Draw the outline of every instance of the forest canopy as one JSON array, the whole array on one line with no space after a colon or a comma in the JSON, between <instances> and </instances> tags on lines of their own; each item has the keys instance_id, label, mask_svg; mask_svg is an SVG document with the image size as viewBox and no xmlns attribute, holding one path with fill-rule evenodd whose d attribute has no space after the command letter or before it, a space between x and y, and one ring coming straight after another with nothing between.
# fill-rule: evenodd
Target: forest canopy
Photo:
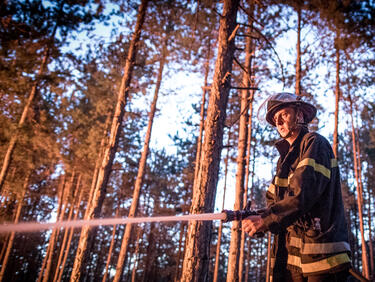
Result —
<instances>
[{"instance_id":1,"label":"forest canopy","mask_svg":"<svg viewBox=\"0 0 375 282\"><path fill-rule=\"evenodd\" d=\"M123 0L117 1L85 0L9 1L0 2L0 224L31 222L54 222L104 218L219 213L223 209L241 210L250 201L252 210L265 207L265 194L276 166L277 152L272 145L280 138L258 109L269 95L283 91L294 93L318 107L318 113L309 128L328 138L339 163L346 216L349 225L353 267L368 279L374 279L375 178L375 52L375 3L371 0L322 1L230 0L219 1L207 0ZM239 231L233 235L238 223L176 221L74 228L57 228L30 233L16 232L0 233L0 281L267 281L267 248L272 236L252 238ZM190 263L197 268L193 271L188 267Z\"/></svg>"}]
</instances>

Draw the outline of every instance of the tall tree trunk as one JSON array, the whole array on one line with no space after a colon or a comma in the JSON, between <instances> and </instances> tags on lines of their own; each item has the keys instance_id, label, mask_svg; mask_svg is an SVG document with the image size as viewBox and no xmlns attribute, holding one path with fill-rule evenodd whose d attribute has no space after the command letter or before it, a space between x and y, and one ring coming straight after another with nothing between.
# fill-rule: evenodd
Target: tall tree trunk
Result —
<instances>
[{"instance_id":1,"label":"tall tree trunk","mask_svg":"<svg viewBox=\"0 0 375 282\"><path fill-rule=\"evenodd\" d=\"M29 184L30 177L30 173L28 173L25 179L24 183L23 188L18 197L18 201L16 213L15 214L14 222L16 225L19 221L23 204L23 203L27 188ZM5 254L1 264L0 278L0 282L3 281L4 276L6 268L9 258L10 254L13 244L15 236L14 230L11 234L7 244L7 246Z\"/></svg>"},{"instance_id":2,"label":"tall tree trunk","mask_svg":"<svg viewBox=\"0 0 375 282\"><path fill-rule=\"evenodd\" d=\"M57 280L57 281L61 281L64 270L69 253L72 239L73 237L74 232L74 228L72 227L70 228L69 229L69 235L68 240L66 246L66 248L59 273ZM83 188L80 188L80 182L78 182L77 185L77 190L81 191L79 193L78 199L75 204L74 211L74 215L73 220L77 220L79 213L80 206L83 195Z\"/></svg>"},{"instance_id":3,"label":"tall tree trunk","mask_svg":"<svg viewBox=\"0 0 375 282\"><path fill-rule=\"evenodd\" d=\"M125 112L125 107L129 94L130 84L138 46L147 8L148 0L142 0L141 4L139 7L136 26L130 44L120 88L113 118L109 140L104 153L102 163L98 173L98 176L92 200L89 204L88 209L89 211L85 219L97 218L101 211L102 205L106 192L106 188L109 178L118 143L120 132L122 127L122 123ZM70 281L79 281L83 267L88 256L87 244L90 230L90 226L84 226L82 229Z\"/></svg>"},{"instance_id":4,"label":"tall tree trunk","mask_svg":"<svg viewBox=\"0 0 375 282\"><path fill-rule=\"evenodd\" d=\"M302 78L301 71L301 28L302 14L302 10L300 4L297 3L297 43L296 50L297 48L296 68L296 79L295 92L297 96L301 96L301 76Z\"/></svg>"},{"instance_id":5,"label":"tall tree trunk","mask_svg":"<svg viewBox=\"0 0 375 282\"><path fill-rule=\"evenodd\" d=\"M213 212L218 178L221 151L223 140L223 132L226 115L226 110L230 86L231 75L235 46L234 42L237 11L239 4L239 0L225 0L221 19L220 19L218 55L215 66L215 70L205 125L205 134L201 162L198 177L193 189L193 196L191 210L192 214ZM206 281L207 277L209 262L209 255L212 227L212 222L192 221L189 223L185 256L181 281Z\"/></svg>"},{"instance_id":6,"label":"tall tree trunk","mask_svg":"<svg viewBox=\"0 0 375 282\"><path fill-rule=\"evenodd\" d=\"M353 104L351 98L349 94L350 109L350 113L352 132L353 153L354 165L354 169L355 177L357 184L356 186L357 190L357 198L358 214L360 223L360 227L362 252L362 274L369 280L369 273L368 258L364 233L363 212L362 208L363 204L363 192L361 188L361 175L359 174L358 153L356 142L356 138L354 122L353 115Z\"/></svg>"},{"instance_id":7,"label":"tall tree trunk","mask_svg":"<svg viewBox=\"0 0 375 282\"><path fill-rule=\"evenodd\" d=\"M148 127L146 133L144 145L141 157L139 164L137 176L134 187L133 194L132 203L130 208L128 217L135 217L137 213L139 200L144 177L146 167L147 157L149 150L149 145L151 138L152 129L160 87L162 82L163 70L165 65L167 54L167 45L168 39L166 35L163 47L162 56L160 63L156 85L149 115ZM117 263L116 269L116 273L114 278L114 282L120 281L123 270L123 266L127 252L128 247L130 240L132 229L132 224L126 224L125 231Z\"/></svg>"},{"instance_id":8,"label":"tall tree trunk","mask_svg":"<svg viewBox=\"0 0 375 282\"><path fill-rule=\"evenodd\" d=\"M211 41L209 38L207 49L208 47L205 68L205 73L203 91L201 104L200 113L200 120L199 133L197 141L197 148L195 166L194 182L198 181L197 180L199 171L201 155L201 151L203 135L204 126L205 114L205 109L206 99L208 84L208 77L210 69L209 64L211 56Z\"/></svg>"},{"instance_id":9,"label":"tall tree trunk","mask_svg":"<svg viewBox=\"0 0 375 282\"><path fill-rule=\"evenodd\" d=\"M45 271L48 260L51 250L51 245L52 241L51 238L55 236L55 229L53 229L52 233L49 240L48 246L46 251L46 255L44 257L41 269L40 270L38 277L38 282L41 282L44 276ZM58 218L61 209L62 199L65 187L65 175L61 175L63 176L60 176L60 182L58 188L58 199L57 216Z\"/></svg>"},{"instance_id":10,"label":"tall tree trunk","mask_svg":"<svg viewBox=\"0 0 375 282\"><path fill-rule=\"evenodd\" d=\"M147 239L148 246L147 247L146 255L146 259L144 267L144 271L142 279L143 282L147 281L148 277L152 274L152 267L151 263L154 258L155 247L154 230L155 223L153 221L150 225L150 232Z\"/></svg>"},{"instance_id":11,"label":"tall tree trunk","mask_svg":"<svg viewBox=\"0 0 375 282\"><path fill-rule=\"evenodd\" d=\"M250 168L251 143L252 137L252 122L253 108L254 90L250 90L250 97L248 98L249 112L247 124L247 135L246 150L245 154L246 158L244 188L244 192L243 197L244 205L246 205L248 201L248 183ZM245 64L244 68L248 72L246 73L244 72L243 80L243 84L245 88L254 87L254 82L252 77L254 74L252 67L252 61L255 51L254 43L251 37L247 37ZM239 277L239 282L242 282L244 273L245 247L246 236L244 231L241 229L241 241L240 246L239 265L238 269ZM254 9L254 5L253 1L250 1L250 10L248 16L248 21L250 26L248 30L249 34L253 33L252 24L253 26Z\"/></svg>"},{"instance_id":12,"label":"tall tree trunk","mask_svg":"<svg viewBox=\"0 0 375 282\"><path fill-rule=\"evenodd\" d=\"M219 225L217 243L216 250L215 263L213 279L213 282L217 282L218 280L219 266L221 249L222 229L223 223L224 222L220 221ZM229 129L228 133L227 146L227 153L224 162L225 167L224 170L224 180L223 193L222 206L222 210L224 210L225 201L227 184L228 168L230 147L231 133Z\"/></svg>"},{"instance_id":13,"label":"tall tree trunk","mask_svg":"<svg viewBox=\"0 0 375 282\"><path fill-rule=\"evenodd\" d=\"M60 229L56 228L54 228L52 232L51 237L49 241L50 250L46 265L46 267L43 278L43 282L45 282L49 281L49 277L51 273L52 263L55 250L55 244L57 243L59 235ZM69 182L64 189L62 193L62 195L60 209L57 214L57 221L63 221L67 204L67 200L68 196L71 192L74 178L75 176L75 172L73 171Z\"/></svg>"},{"instance_id":14,"label":"tall tree trunk","mask_svg":"<svg viewBox=\"0 0 375 282\"><path fill-rule=\"evenodd\" d=\"M134 265L132 271L131 278L131 282L136 282L136 272L138 267L139 251L141 238L142 232L142 228L138 227L137 234L135 250L134 254L135 256L135 260Z\"/></svg>"},{"instance_id":15,"label":"tall tree trunk","mask_svg":"<svg viewBox=\"0 0 375 282\"><path fill-rule=\"evenodd\" d=\"M335 45L336 65L336 76L335 97L335 119L334 123L333 144L333 151L336 159L337 157L338 159L338 125L339 111L340 91L340 51L339 47L340 33L339 29L337 28L336 34Z\"/></svg>"},{"instance_id":16,"label":"tall tree trunk","mask_svg":"<svg viewBox=\"0 0 375 282\"><path fill-rule=\"evenodd\" d=\"M237 167L235 193L235 197L234 210L243 210L244 190L246 159L246 153L248 138L248 118L249 90L245 89L241 91L240 121L239 126L238 144ZM239 281L239 276L242 276L242 273L239 273L239 262L242 232L241 231L241 221L233 221L231 231L231 239L229 252L227 276L227 282L232 281ZM251 50L251 38L248 36L246 46L245 71L243 75L243 79L242 84L244 88L248 88L250 85L250 76ZM247 32L251 33L250 27Z\"/></svg>"},{"instance_id":17,"label":"tall tree trunk","mask_svg":"<svg viewBox=\"0 0 375 282\"><path fill-rule=\"evenodd\" d=\"M102 282L106 282L107 280L108 274L108 270L109 268L112 255L115 242L115 237L116 233L117 225L113 225L113 227L110 246L108 251L108 255L106 263L104 275L102 281ZM116 217L118 217L119 213L119 205L116 210Z\"/></svg>"},{"instance_id":18,"label":"tall tree trunk","mask_svg":"<svg viewBox=\"0 0 375 282\"><path fill-rule=\"evenodd\" d=\"M49 54L49 49L50 48L46 47L44 54L38 73L36 77L36 81L34 82L32 87L25 105L15 133L11 138L4 158L2 167L0 173L0 193L1 191L8 172L9 167L15 147L19 137L20 131L22 127L25 123L26 118L31 105L33 103L36 93L40 77L44 72L48 60Z\"/></svg>"},{"instance_id":19,"label":"tall tree trunk","mask_svg":"<svg viewBox=\"0 0 375 282\"><path fill-rule=\"evenodd\" d=\"M181 222L180 227L180 233L178 251L176 266L174 282L178 282L179 280L180 273L181 259L183 252L184 248L183 247L183 241L185 237L185 228L186 224L183 222Z\"/></svg>"},{"instance_id":20,"label":"tall tree trunk","mask_svg":"<svg viewBox=\"0 0 375 282\"><path fill-rule=\"evenodd\" d=\"M89 192L89 195L87 203L88 207L92 201L93 195L94 194L100 168L100 165L103 160L103 155L105 151L105 148L107 144L108 136L107 138L109 128L111 124L110 125L111 119L111 117L108 113L106 120L104 128L103 135L99 148L99 152L98 156L96 160L94 171ZM87 208L86 211L84 219L88 217L88 212L91 210Z\"/></svg>"},{"instance_id":21,"label":"tall tree trunk","mask_svg":"<svg viewBox=\"0 0 375 282\"><path fill-rule=\"evenodd\" d=\"M54 277L53 281L57 281L57 279L59 276L60 271L62 271L61 266L61 264L63 260L64 254L66 251L66 244L67 246L70 230L70 228L66 228L64 231L64 234L61 246L60 247L60 252L56 266ZM81 175L80 173L77 179L76 188L75 190L74 188L73 196L71 200L69 213L67 217L67 220L72 220L75 207L75 199L77 198L77 194L80 189L79 190L81 179ZM74 179L74 173L72 176L72 182Z\"/></svg>"},{"instance_id":22,"label":"tall tree trunk","mask_svg":"<svg viewBox=\"0 0 375 282\"><path fill-rule=\"evenodd\" d=\"M0 173L0 192L1 192L4 182L6 178L13 153L19 138L20 130L25 123L28 112L35 98L39 82L41 77L45 71L49 57L50 47L47 45L44 51L43 58L34 82L31 89L20 119L18 123L16 131L11 138L5 155ZM57 23L54 28L50 37L52 42L54 38L57 30Z\"/></svg>"}]
</instances>

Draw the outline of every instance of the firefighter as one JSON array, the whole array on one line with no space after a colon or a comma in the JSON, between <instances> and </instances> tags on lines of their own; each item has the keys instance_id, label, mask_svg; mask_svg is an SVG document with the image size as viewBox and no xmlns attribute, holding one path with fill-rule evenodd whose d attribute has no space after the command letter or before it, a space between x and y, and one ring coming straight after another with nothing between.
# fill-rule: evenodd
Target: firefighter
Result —
<instances>
[{"instance_id":1,"label":"firefighter","mask_svg":"<svg viewBox=\"0 0 375 282\"><path fill-rule=\"evenodd\" d=\"M271 231L274 235L274 241L271 256L271 281L346 281L351 263L350 258L350 246L348 242L348 232L343 205L338 165L329 142L322 136L317 133L308 131L307 126L316 116L316 107L309 103L303 101L296 95L289 93L280 93L270 96L265 103L267 122L276 128L281 138L276 144L280 157L277 163L276 173L266 193L267 207L258 214L244 219L241 227L251 236L259 232Z\"/></svg>"}]
</instances>

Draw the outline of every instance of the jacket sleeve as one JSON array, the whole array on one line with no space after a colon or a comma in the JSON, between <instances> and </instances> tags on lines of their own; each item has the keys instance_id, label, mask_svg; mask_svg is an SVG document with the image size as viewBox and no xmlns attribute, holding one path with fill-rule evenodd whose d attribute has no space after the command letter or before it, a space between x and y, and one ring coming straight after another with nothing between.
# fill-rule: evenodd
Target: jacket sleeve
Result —
<instances>
[{"instance_id":1,"label":"jacket sleeve","mask_svg":"<svg viewBox=\"0 0 375 282\"><path fill-rule=\"evenodd\" d=\"M283 200L278 201L267 208L261 215L264 221L265 227L273 233L278 233L290 225L310 210L319 199L326 188L330 180L333 155L332 150L328 142L320 135L312 133L307 136L302 143L300 155L300 162L298 163L294 173L290 174L288 180L289 184L288 191Z\"/></svg>"}]
</instances>

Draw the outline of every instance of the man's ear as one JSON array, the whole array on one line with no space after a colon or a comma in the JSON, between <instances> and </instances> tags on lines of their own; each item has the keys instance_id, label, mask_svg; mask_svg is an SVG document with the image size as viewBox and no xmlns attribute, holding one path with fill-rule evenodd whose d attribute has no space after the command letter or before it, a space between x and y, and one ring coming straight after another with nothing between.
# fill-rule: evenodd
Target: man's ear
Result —
<instances>
[{"instance_id":1,"label":"man's ear","mask_svg":"<svg viewBox=\"0 0 375 282\"><path fill-rule=\"evenodd\" d=\"M304 123L304 119L303 112L299 110L298 110L296 114L296 119L297 123Z\"/></svg>"}]
</instances>

